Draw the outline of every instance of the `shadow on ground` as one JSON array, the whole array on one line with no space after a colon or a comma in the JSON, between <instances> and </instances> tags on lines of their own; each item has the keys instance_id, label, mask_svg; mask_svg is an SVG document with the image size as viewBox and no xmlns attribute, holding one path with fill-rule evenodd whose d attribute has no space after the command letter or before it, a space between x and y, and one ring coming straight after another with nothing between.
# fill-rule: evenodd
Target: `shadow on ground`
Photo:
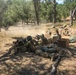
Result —
<instances>
[{"instance_id":1,"label":"shadow on ground","mask_svg":"<svg viewBox=\"0 0 76 75\"><path fill-rule=\"evenodd\" d=\"M48 62L49 60L51 64L51 62L48 58L48 60L46 59L35 55L32 53L22 53L15 56L10 56L7 54L9 53L5 54L1 57L0 58L0 66L3 68L0 68L0 75L4 73L6 75L10 74L11 75L45 75L49 74L50 70L50 67L49 66L51 65L47 66L48 64L47 60ZM46 60L44 61L43 62L44 59Z\"/></svg>"},{"instance_id":2,"label":"shadow on ground","mask_svg":"<svg viewBox=\"0 0 76 75\"><path fill-rule=\"evenodd\" d=\"M7 75L50 75L51 65L52 63L50 59L41 57L37 55L36 55L33 53L24 52L26 53L20 53L16 55L10 55L12 49L9 49L9 51L1 56L0 57L0 75L4 75L2 74ZM64 75L72 75L76 74L76 71L74 70L71 71L66 69L64 70L61 71L61 69L58 74L59 75L63 74ZM75 49L69 48L68 49L73 55L74 57L76 53L76 48L75 50L76 47L73 48ZM69 73L72 72L73 72L73 74ZM62 60L62 61L66 61L64 60L66 59ZM76 68L76 66L73 67Z\"/></svg>"}]
</instances>

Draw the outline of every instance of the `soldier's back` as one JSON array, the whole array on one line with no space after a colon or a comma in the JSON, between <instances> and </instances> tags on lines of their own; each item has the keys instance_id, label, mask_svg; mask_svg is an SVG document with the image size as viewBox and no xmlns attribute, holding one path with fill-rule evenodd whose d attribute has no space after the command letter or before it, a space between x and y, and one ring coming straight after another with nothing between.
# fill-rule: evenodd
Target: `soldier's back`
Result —
<instances>
[{"instance_id":1,"label":"soldier's back","mask_svg":"<svg viewBox=\"0 0 76 75\"><path fill-rule=\"evenodd\" d=\"M50 34L54 34L57 35L58 33L58 29L56 28L51 28L50 32L52 33Z\"/></svg>"}]
</instances>

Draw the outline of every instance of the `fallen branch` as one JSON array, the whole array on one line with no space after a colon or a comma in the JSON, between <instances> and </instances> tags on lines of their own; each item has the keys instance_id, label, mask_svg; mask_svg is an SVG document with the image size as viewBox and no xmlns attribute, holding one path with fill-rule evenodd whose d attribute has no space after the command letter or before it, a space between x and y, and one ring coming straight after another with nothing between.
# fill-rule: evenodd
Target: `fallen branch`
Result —
<instances>
[{"instance_id":1,"label":"fallen branch","mask_svg":"<svg viewBox=\"0 0 76 75\"><path fill-rule=\"evenodd\" d=\"M57 71L57 68L63 56L62 56L64 53L63 49L60 53L60 54L56 60L52 65L51 67L51 71L50 75L56 75Z\"/></svg>"}]
</instances>

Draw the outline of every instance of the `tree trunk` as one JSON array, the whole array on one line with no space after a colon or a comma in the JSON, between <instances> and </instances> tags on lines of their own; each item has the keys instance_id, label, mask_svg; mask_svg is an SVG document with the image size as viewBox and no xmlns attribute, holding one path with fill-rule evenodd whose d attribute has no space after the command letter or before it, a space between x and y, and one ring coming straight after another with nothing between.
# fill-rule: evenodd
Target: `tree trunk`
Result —
<instances>
[{"instance_id":1,"label":"tree trunk","mask_svg":"<svg viewBox=\"0 0 76 75\"><path fill-rule=\"evenodd\" d=\"M75 21L76 19L76 12L75 14Z\"/></svg>"},{"instance_id":2,"label":"tree trunk","mask_svg":"<svg viewBox=\"0 0 76 75\"><path fill-rule=\"evenodd\" d=\"M60 63L62 58L63 58L64 52L64 50L61 50L59 53L59 55L55 62L52 64L51 69L50 75L57 75L57 69Z\"/></svg>"},{"instance_id":3,"label":"tree trunk","mask_svg":"<svg viewBox=\"0 0 76 75\"><path fill-rule=\"evenodd\" d=\"M39 11L38 8L39 10L38 4L39 6L38 0L33 0L34 4L35 12L36 17L37 25L39 25Z\"/></svg>"},{"instance_id":4,"label":"tree trunk","mask_svg":"<svg viewBox=\"0 0 76 75\"><path fill-rule=\"evenodd\" d=\"M56 7L56 0L53 0L54 3L53 8L53 23L56 23L56 18L57 14Z\"/></svg>"},{"instance_id":5,"label":"tree trunk","mask_svg":"<svg viewBox=\"0 0 76 75\"><path fill-rule=\"evenodd\" d=\"M24 26L24 23L22 19L22 26Z\"/></svg>"},{"instance_id":6,"label":"tree trunk","mask_svg":"<svg viewBox=\"0 0 76 75\"><path fill-rule=\"evenodd\" d=\"M0 28L0 33L1 31L1 26Z\"/></svg>"},{"instance_id":7,"label":"tree trunk","mask_svg":"<svg viewBox=\"0 0 76 75\"><path fill-rule=\"evenodd\" d=\"M29 22L27 18L27 26Z\"/></svg>"},{"instance_id":8,"label":"tree trunk","mask_svg":"<svg viewBox=\"0 0 76 75\"><path fill-rule=\"evenodd\" d=\"M73 17L72 12L74 11L70 10L70 26L73 26Z\"/></svg>"},{"instance_id":9,"label":"tree trunk","mask_svg":"<svg viewBox=\"0 0 76 75\"><path fill-rule=\"evenodd\" d=\"M72 14L76 21L76 7L75 7Z\"/></svg>"},{"instance_id":10,"label":"tree trunk","mask_svg":"<svg viewBox=\"0 0 76 75\"><path fill-rule=\"evenodd\" d=\"M6 32L9 28L9 25L6 25L5 30Z\"/></svg>"},{"instance_id":11,"label":"tree trunk","mask_svg":"<svg viewBox=\"0 0 76 75\"><path fill-rule=\"evenodd\" d=\"M1 33L2 24L3 14L1 14L0 17L0 31Z\"/></svg>"}]
</instances>

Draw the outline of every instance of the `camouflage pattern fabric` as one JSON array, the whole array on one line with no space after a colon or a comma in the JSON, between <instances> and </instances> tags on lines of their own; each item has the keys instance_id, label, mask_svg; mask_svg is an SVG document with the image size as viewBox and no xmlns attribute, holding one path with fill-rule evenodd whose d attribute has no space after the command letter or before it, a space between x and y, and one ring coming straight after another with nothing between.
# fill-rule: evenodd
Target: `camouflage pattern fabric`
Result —
<instances>
[{"instance_id":1,"label":"camouflage pattern fabric","mask_svg":"<svg viewBox=\"0 0 76 75\"><path fill-rule=\"evenodd\" d=\"M73 36L69 38L69 42L71 43L75 43L76 41L76 36Z\"/></svg>"}]
</instances>

